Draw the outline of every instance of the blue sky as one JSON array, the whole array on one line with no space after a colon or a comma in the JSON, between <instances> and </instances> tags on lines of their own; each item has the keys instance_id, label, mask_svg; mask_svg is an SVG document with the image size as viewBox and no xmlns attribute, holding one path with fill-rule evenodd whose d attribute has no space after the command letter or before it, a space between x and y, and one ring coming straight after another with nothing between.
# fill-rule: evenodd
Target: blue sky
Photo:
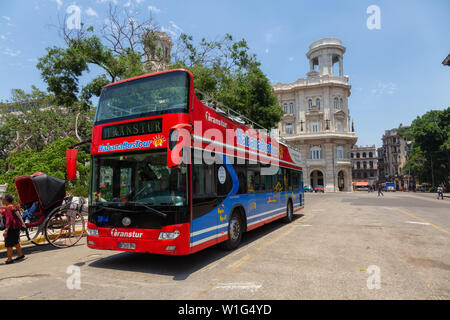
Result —
<instances>
[{"instance_id":1,"label":"blue sky","mask_svg":"<svg viewBox=\"0 0 450 320\"><path fill-rule=\"evenodd\" d=\"M67 8L74 3L82 9L81 21L87 24L101 25L106 16L109 3L124 6L145 16L151 12L154 20L162 29L175 36L181 32L193 35L197 39L204 37L211 39L219 38L226 33L232 34L236 39L245 38L251 49L262 63L262 69L272 82L290 82L305 76L309 66L305 55L311 42L324 37L339 37L347 49L344 59L344 73L349 76L352 88L349 100L350 114L355 121L355 127L358 137L358 145L380 145L384 130L396 127L401 123L408 124L416 117L431 109L442 109L450 106L450 67L443 66L441 62L450 52L450 0L421 1L385 0L296 1L208 0L179 1L173 0L93 0L89 1L49 0L0 0L0 100L8 100L12 88L30 89L33 84L44 90L46 86L35 66L38 58L44 56L46 47L63 45L58 31L59 19L63 19ZM369 30L365 23L370 16L366 11L370 5L378 5L381 15L381 30Z\"/></svg>"}]
</instances>

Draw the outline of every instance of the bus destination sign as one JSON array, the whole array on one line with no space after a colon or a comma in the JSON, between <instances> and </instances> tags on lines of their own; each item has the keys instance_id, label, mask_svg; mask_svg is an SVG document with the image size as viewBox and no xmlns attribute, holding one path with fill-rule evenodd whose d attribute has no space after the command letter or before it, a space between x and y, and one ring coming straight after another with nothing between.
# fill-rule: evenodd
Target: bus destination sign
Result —
<instances>
[{"instance_id":1,"label":"bus destination sign","mask_svg":"<svg viewBox=\"0 0 450 320\"><path fill-rule=\"evenodd\" d=\"M107 126L102 128L102 140L124 137L140 135L159 133L162 131L162 118L157 118L143 121L127 123L117 125Z\"/></svg>"}]
</instances>

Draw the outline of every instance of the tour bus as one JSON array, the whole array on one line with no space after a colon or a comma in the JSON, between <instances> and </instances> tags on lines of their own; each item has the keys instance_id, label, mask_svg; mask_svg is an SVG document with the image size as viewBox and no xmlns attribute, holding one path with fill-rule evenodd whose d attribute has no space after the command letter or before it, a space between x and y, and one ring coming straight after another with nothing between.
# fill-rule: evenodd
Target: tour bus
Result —
<instances>
[{"instance_id":1,"label":"tour bus","mask_svg":"<svg viewBox=\"0 0 450 320\"><path fill-rule=\"evenodd\" d=\"M304 207L303 179L299 153L257 128L256 124L230 109L212 100L200 100L194 90L193 76L188 70L178 69L140 76L110 84L103 88L95 117L91 145L91 169L87 239L88 247L95 249L153 253L171 255L187 255L220 243L225 249L232 250L238 246L245 232L281 218L289 222L293 220L293 214Z\"/></svg>"}]
</instances>

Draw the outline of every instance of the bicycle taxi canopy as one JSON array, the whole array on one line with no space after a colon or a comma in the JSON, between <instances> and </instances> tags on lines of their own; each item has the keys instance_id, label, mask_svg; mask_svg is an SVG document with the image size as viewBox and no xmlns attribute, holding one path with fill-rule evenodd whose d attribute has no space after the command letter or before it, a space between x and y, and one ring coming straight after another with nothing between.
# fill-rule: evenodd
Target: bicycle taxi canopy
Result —
<instances>
[{"instance_id":1,"label":"bicycle taxi canopy","mask_svg":"<svg viewBox=\"0 0 450 320\"><path fill-rule=\"evenodd\" d=\"M61 204L66 196L65 180L54 177L41 172L37 172L32 175L24 175L16 178L15 183L18 193L21 206L38 200L42 209L47 210Z\"/></svg>"}]
</instances>

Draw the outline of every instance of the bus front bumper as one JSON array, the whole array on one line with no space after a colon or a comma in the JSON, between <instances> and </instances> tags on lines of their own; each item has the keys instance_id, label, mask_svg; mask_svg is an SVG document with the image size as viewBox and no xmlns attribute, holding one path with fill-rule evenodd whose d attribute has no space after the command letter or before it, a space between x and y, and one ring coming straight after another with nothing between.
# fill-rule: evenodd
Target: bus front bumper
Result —
<instances>
[{"instance_id":1,"label":"bus front bumper","mask_svg":"<svg viewBox=\"0 0 450 320\"><path fill-rule=\"evenodd\" d=\"M97 228L94 224L90 223L88 225L87 246L93 249L148 253L168 255L185 255L190 253L190 225L189 223L166 226L161 229L142 229L120 228Z\"/></svg>"}]
</instances>

